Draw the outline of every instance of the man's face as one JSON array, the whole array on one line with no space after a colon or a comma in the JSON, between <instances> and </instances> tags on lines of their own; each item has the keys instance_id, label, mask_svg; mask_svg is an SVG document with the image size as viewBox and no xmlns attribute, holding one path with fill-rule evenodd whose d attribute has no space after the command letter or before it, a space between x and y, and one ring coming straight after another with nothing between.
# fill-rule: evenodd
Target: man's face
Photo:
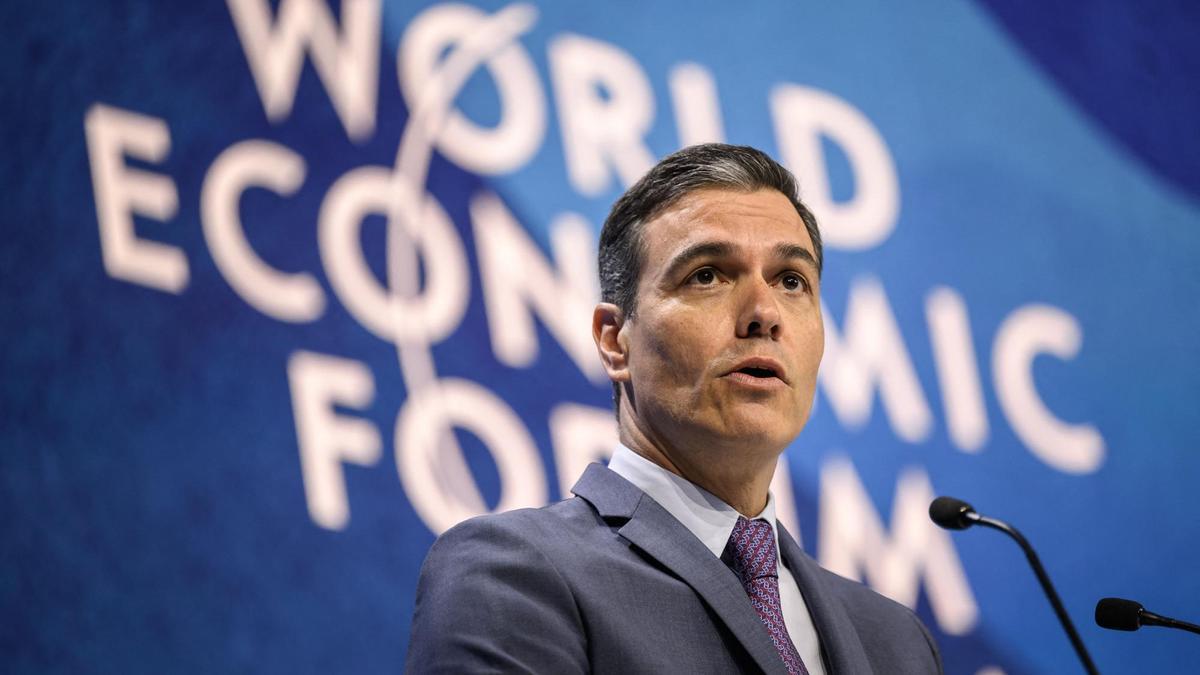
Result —
<instances>
[{"instance_id":1,"label":"man's face","mask_svg":"<svg viewBox=\"0 0 1200 675\"><path fill-rule=\"evenodd\" d=\"M721 446L731 443L747 449L778 452L796 437L806 422L811 407L824 341L813 244L798 213L784 194L766 189L750 193L721 189L694 191L643 227L643 262L634 317L626 321L620 331L625 347L637 421L646 431L679 447Z\"/></svg>"}]
</instances>

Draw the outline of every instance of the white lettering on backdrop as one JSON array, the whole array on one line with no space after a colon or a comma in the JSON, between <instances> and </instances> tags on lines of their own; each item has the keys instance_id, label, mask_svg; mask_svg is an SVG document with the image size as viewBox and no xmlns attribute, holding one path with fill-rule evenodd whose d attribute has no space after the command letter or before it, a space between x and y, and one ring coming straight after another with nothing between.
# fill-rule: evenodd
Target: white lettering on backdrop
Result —
<instances>
[{"instance_id":1,"label":"white lettering on backdrop","mask_svg":"<svg viewBox=\"0 0 1200 675\"><path fill-rule=\"evenodd\" d=\"M467 170L492 176L518 172L545 144L548 99L557 106L565 175L582 200L634 182L656 159L643 140L657 112L650 78L633 55L616 45L571 32L546 40L550 97L519 37L537 20L532 6L516 4L490 15L465 4L447 3L424 10L408 24L397 50L399 85L411 111L394 167L363 166L349 170L328 188L316 217L321 270L338 300L368 333L395 344L408 397L397 412L392 438L396 470L415 511L435 534L479 512L546 503L551 483L563 495L586 463L608 457L616 435L610 411L563 400L549 414L553 480L523 419L480 382L437 376L431 348L455 334L471 301L469 257L458 230L436 198L423 189L430 154L435 150ZM551 253L543 253L500 196L484 189L468 206L491 349L498 362L516 371L536 366L539 353L535 317L589 382L604 380L591 346L588 315L596 297L594 228L576 213L562 213L550 223ZM848 460L834 455L821 469L818 547L823 563L913 606L922 579L939 625L951 635L973 627L978 611L952 544L923 514L933 491L926 473L914 467L898 476L889 535ZM900 190L896 167L886 143L865 113L828 91L781 82L763 96L772 116L778 153L799 176L831 250L862 250L879 246L894 233L899 218ZM267 0L228 0L231 16L269 122L283 125L291 115L304 60L310 59L348 137L361 143L375 132L381 0L344 0L340 20L320 0L282 0L273 15ZM104 267L111 277L177 295L189 286L188 260L183 249L135 232L134 215L168 224L180 211L172 177L126 165L127 156L151 165L163 163L171 144L168 121L96 103L84 118ZM843 312L826 306L827 353L820 377L821 392L839 423L854 430L870 421L875 394L893 433L904 443L926 443L937 423L881 279L864 273L853 280ZM293 149L254 138L229 147L209 166L198 206L208 252L236 294L254 309L281 322L311 322L324 315L327 299L314 270L284 272L267 264L248 244L238 204L244 190L264 187L285 200L304 186L306 160ZM366 364L349 358L296 350L287 366L308 512L316 525L333 530L348 527L351 513L342 464L378 465L383 449L381 429L361 415L375 397L375 376ZM1073 359L1083 342L1079 322L1064 309L1033 303L1012 310L993 338L990 376L1004 418L1033 455L1055 470L1076 474L1096 471L1104 460L1104 440L1094 426L1056 418L1036 389L1033 368L1039 354ZM967 302L957 290L939 285L925 299L928 339L950 441L965 453L985 451L990 430ZM717 82L703 64L681 61L665 74L679 140L685 144L725 138ZM491 128L478 125L453 106L459 90L473 72L486 72L498 91L499 121ZM480 439L501 476L499 502L489 510L453 437L456 428ZM382 280L367 266L360 229L369 214L388 217L388 275ZM834 200L821 140L837 143L849 160L856 192L847 200ZM788 466L782 461L773 486L785 522L798 532Z\"/></svg>"}]
</instances>

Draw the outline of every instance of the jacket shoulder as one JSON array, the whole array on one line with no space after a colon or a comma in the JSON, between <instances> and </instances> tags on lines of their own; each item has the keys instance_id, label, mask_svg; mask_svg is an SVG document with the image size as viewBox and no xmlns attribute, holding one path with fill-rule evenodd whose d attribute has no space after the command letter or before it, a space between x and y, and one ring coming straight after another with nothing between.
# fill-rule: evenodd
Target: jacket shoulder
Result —
<instances>
[{"instance_id":1,"label":"jacket shoulder","mask_svg":"<svg viewBox=\"0 0 1200 675\"><path fill-rule=\"evenodd\" d=\"M558 568L562 548L571 538L572 523L586 517L587 505L576 499L537 509L524 509L469 519L442 534L431 548L422 567L417 592L407 663L408 672L473 672L492 669L543 672L583 672L587 667L583 622L571 588Z\"/></svg>"}]
</instances>

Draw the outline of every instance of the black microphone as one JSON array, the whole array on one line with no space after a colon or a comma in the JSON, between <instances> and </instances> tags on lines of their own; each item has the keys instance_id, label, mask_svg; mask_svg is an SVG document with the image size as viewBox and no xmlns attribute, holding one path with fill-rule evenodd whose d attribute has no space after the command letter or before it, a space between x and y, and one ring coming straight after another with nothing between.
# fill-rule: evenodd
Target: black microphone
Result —
<instances>
[{"instance_id":1,"label":"black microphone","mask_svg":"<svg viewBox=\"0 0 1200 675\"><path fill-rule=\"evenodd\" d=\"M1095 622L1101 627L1109 629L1127 631L1136 631L1142 626L1160 626L1174 628L1200 634L1200 626L1179 620L1161 616L1147 610L1138 602L1119 598L1104 598L1097 603L1095 611Z\"/></svg>"},{"instance_id":2,"label":"black microphone","mask_svg":"<svg viewBox=\"0 0 1200 675\"><path fill-rule=\"evenodd\" d=\"M962 530L977 524L999 530L1009 535L1020 545L1035 574L1086 671L1090 675L1097 675L1097 670L1038 557L1032 547L1020 532L1005 522L979 515L971 505L961 500L945 496L934 499L929 508L929 514L932 521L945 529Z\"/></svg>"},{"instance_id":3,"label":"black microphone","mask_svg":"<svg viewBox=\"0 0 1200 675\"><path fill-rule=\"evenodd\" d=\"M930 516L934 523L946 529L961 530L966 529L978 521L979 517L972 506L961 500L946 496L939 496L930 504L929 511Z\"/></svg>"}]
</instances>

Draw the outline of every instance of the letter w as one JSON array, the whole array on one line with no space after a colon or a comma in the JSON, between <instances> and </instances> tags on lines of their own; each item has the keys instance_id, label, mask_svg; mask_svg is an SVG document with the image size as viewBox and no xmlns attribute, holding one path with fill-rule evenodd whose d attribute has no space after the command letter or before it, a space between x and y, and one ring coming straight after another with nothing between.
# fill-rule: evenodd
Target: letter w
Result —
<instances>
[{"instance_id":1,"label":"letter w","mask_svg":"<svg viewBox=\"0 0 1200 675\"><path fill-rule=\"evenodd\" d=\"M274 124L286 119L291 113L306 51L310 53L317 72L349 137L357 142L367 139L374 131L378 76L381 1L377 0L342 0L341 33L329 7L321 0L282 0L273 25L268 0L226 0L268 118Z\"/></svg>"}]
</instances>

